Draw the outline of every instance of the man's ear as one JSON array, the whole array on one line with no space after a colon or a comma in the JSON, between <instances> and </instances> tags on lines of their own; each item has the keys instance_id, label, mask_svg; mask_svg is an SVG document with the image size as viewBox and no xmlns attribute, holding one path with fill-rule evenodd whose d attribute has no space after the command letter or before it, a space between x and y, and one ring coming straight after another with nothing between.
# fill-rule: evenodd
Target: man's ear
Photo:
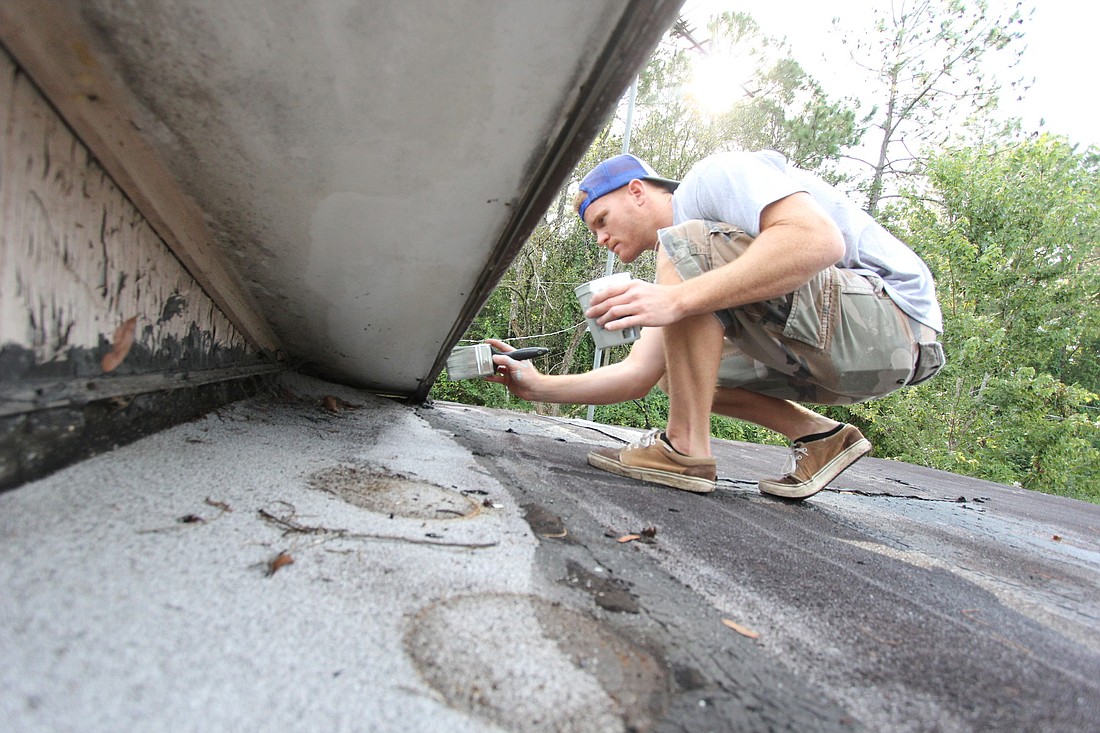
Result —
<instances>
[{"instance_id":1,"label":"man's ear","mask_svg":"<svg viewBox=\"0 0 1100 733\"><path fill-rule=\"evenodd\" d=\"M627 185L627 192L631 199L634 203L640 205L644 203L647 196L647 192L645 184L639 179L632 179Z\"/></svg>"}]
</instances>

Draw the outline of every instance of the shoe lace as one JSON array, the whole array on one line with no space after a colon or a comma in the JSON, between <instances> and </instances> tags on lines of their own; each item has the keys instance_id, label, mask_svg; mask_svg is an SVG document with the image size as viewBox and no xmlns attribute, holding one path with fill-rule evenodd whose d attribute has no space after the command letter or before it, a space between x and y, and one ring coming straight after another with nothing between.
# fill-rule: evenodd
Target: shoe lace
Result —
<instances>
[{"instance_id":1,"label":"shoe lace","mask_svg":"<svg viewBox=\"0 0 1100 733\"><path fill-rule=\"evenodd\" d=\"M629 445L628 448L635 449L648 447L656 443L662 430L658 429L653 429L640 437Z\"/></svg>"},{"instance_id":2,"label":"shoe lace","mask_svg":"<svg viewBox=\"0 0 1100 733\"><path fill-rule=\"evenodd\" d=\"M783 469L784 476L792 476L797 470L799 460L800 460L808 454L808 451L801 442L790 445L790 450L785 467Z\"/></svg>"}]
</instances>

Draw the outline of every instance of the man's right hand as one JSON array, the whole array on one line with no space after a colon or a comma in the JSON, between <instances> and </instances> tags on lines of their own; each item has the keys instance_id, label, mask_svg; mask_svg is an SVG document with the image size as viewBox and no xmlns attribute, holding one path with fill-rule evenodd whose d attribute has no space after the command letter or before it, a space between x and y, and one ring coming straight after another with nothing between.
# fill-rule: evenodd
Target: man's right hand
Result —
<instances>
[{"instance_id":1,"label":"man's right hand","mask_svg":"<svg viewBox=\"0 0 1100 733\"><path fill-rule=\"evenodd\" d=\"M543 376L530 361L517 361L507 356L508 352L516 350L510 345L497 339L490 338L485 341L503 354L493 355L493 361L497 368L497 372L492 376L485 377L485 380L501 384L518 397L528 400L535 400L535 382Z\"/></svg>"}]
</instances>

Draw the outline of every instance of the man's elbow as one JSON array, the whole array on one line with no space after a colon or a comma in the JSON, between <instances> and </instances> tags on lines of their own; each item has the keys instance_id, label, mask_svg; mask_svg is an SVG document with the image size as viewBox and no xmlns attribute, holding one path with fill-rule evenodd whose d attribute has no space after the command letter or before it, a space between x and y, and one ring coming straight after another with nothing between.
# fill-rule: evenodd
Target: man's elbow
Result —
<instances>
[{"instance_id":1,"label":"man's elbow","mask_svg":"<svg viewBox=\"0 0 1100 733\"><path fill-rule=\"evenodd\" d=\"M761 214L761 234L774 227L781 236L785 234L790 242L800 242L800 250L807 268L814 271L820 271L840 261L845 255L845 243L839 227L826 211L805 192L798 192L768 205Z\"/></svg>"},{"instance_id":2,"label":"man's elbow","mask_svg":"<svg viewBox=\"0 0 1100 733\"><path fill-rule=\"evenodd\" d=\"M830 218L817 225L817 235L814 239L817 243L817 250L820 258L821 270L836 264L844 257L846 250L844 238L839 228Z\"/></svg>"},{"instance_id":3,"label":"man's elbow","mask_svg":"<svg viewBox=\"0 0 1100 733\"><path fill-rule=\"evenodd\" d=\"M846 249L844 240L838 229L835 237L829 240L828 253L825 259L828 261L828 266L835 265L843 259Z\"/></svg>"}]
</instances>

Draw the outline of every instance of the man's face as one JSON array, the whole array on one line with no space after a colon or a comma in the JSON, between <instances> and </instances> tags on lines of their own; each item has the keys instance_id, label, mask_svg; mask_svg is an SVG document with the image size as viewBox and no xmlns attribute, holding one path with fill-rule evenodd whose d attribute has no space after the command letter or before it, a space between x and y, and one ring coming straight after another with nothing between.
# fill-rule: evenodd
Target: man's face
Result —
<instances>
[{"instance_id":1,"label":"man's face","mask_svg":"<svg viewBox=\"0 0 1100 733\"><path fill-rule=\"evenodd\" d=\"M589 205L585 213L585 223L595 236L599 245L607 248L615 254L622 263L631 263L643 252L648 249L653 249L656 242L656 229L647 223L644 208L635 197L630 194L629 184L601 197Z\"/></svg>"}]
</instances>

